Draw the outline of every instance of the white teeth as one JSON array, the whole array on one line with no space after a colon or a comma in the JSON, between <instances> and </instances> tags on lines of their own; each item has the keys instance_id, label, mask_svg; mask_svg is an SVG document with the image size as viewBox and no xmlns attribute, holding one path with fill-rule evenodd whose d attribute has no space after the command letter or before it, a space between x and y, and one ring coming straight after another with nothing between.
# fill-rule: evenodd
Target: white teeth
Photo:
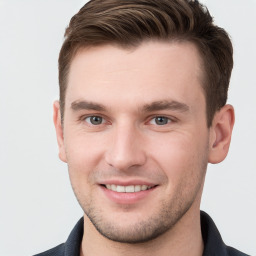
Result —
<instances>
[{"instance_id":1,"label":"white teeth","mask_svg":"<svg viewBox=\"0 0 256 256\"><path fill-rule=\"evenodd\" d=\"M141 186L140 185L136 185L135 188L135 192L137 192L141 191Z\"/></svg>"},{"instance_id":2,"label":"white teeth","mask_svg":"<svg viewBox=\"0 0 256 256\"><path fill-rule=\"evenodd\" d=\"M110 188L108 188L114 191L117 191L117 186L115 185L110 185Z\"/></svg>"},{"instance_id":3,"label":"white teeth","mask_svg":"<svg viewBox=\"0 0 256 256\"><path fill-rule=\"evenodd\" d=\"M142 188L141 188L143 191L147 189L149 187L145 185L142 185Z\"/></svg>"},{"instance_id":4,"label":"white teeth","mask_svg":"<svg viewBox=\"0 0 256 256\"><path fill-rule=\"evenodd\" d=\"M111 184L107 184L106 187L108 189L116 192L125 193L123 192L130 193L144 191L148 189L152 188L152 186L142 185L135 185L123 186Z\"/></svg>"},{"instance_id":5,"label":"white teeth","mask_svg":"<svg viewBox=\"0 0 256 256\"><path fill-rule=\"evenodd\" d=\"M116 188L116 192L125 192L125 188L126 187L122 186L117 185Z\"/></svg>"},{"instance_id":6,"label":"white teeth","mask_svg":"<svg viewBox=\"0 0 256 256\"><path fill-rule=\"evenodd\" d=\"M125 192L126 192L130 193L135 191L135 189L133 185L129 186L126 186L125 188Z\"/></svg>"}]
</instances>

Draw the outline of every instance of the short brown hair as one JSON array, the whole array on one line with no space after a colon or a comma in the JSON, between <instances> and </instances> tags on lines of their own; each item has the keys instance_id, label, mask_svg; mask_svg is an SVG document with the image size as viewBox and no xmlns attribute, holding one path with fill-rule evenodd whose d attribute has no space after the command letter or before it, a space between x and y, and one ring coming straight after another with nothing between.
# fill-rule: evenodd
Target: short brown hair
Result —
<instances>
[{"instance_id":1,"label":"short brown hair","mask_svg":"<svg viewBox=\"0 0 256 256\"><path fill-rule=\"evenodd\" d=\"M144 41L153 39L164 41L180 40L194 43L198 49L202 59L204 72L203 87L206 99L207 119L207 124L210 128L215 112L226 104L228 88L233 64L233 51L232 44L228 35L223 29L213 24L213 20L207 8L195 0L91 0L81 8L79 12L73 16L65 33L65 40L62 46L59 57L59 75L60 97L60 104L62 119L65 105L65 96L70 65L78 49L88 46L92 46L108 44L116 44L125 48L130 47L135 47Z\"/></svg>"}]
</instances>

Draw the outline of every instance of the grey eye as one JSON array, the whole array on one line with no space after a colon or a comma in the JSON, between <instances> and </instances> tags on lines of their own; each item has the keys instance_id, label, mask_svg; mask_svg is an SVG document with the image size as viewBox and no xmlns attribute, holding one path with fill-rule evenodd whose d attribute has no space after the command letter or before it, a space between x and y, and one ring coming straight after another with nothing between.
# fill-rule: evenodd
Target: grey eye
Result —
<instances>
[{"instance_id":1,"label":"grey eye","mask_svg":"<svg viewBox=\"0 0 256 256\"><path fill-rule=\"evenodd\" d=\"M170 121L170 119L166 117L162 116L160 116L153 118L150 122L151 124L160 125L165 125L169 123Z\"/></svg>"},{"instance_id":2,"label":"grey eye","mask_svg":"<svg viewBox=\"0 0 256 256\"><path fill-rule=\"evenodd\" d=\"M93 125L99 125L103 123L103 118L99 116L90 116L86 118L85 121Z\"/></svg>"}]
</instances>

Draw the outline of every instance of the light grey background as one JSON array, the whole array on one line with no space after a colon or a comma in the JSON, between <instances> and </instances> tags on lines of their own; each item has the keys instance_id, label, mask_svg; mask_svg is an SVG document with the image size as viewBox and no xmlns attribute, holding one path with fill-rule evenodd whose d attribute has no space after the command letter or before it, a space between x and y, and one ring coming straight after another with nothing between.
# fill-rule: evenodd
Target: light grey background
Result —
<instances>
[{"instance_id":1,"label":"light grey background","mask_svg":"<svg viewBox=\"0 0 256 256\"><path fill-rule=\"evenodd\" d=\"M66 166L59 160L54 128L52 121L52 101L58 98L57 64L58 52L62 43L64 30L73 14L75 14L85 1L77 0L0 0L0 167L0 255L4 256L31 255L45 250L65 241L76 221L83 215L71 189ZM234 43L235 59L235 65L231 82L229 101L236 108L236 123L229 155L227 159L219 165L209 166L202 204L201 208L209 213L216 223L226 243L252 255L256 255L256 149L256 48L256 0L204 0L217 24L224 27L230 34Z\"/></svg>"}]
</instances>

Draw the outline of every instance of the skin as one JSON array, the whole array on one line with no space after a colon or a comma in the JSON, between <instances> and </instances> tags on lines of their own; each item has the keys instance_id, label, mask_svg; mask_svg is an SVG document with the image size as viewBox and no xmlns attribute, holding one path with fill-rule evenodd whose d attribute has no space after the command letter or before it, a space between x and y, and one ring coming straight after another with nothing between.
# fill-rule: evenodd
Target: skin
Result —
<instances>
[{"instance_id":1,"label":"skin","mask_svg":"<svg viewBox=\"0 0 256 256\"><path fill-rule=\"evenodd\" d=\"M60 159L68 164L71 183L76 196L85 213L84 218L84 234L81 251L81 255L145 255L202 255L203 247L200 225L200 201L208 162L217 163L225 159L229 147L234 119L233 107L228 104L215 114L212 126L207 129L206 112L206 104L201 82L203 75L200 58L196 47L190 43L168 43L167 42L143 42L139 47L132 49L124 49L111 45L98 46L80 50L72 61L69 75L63 125L60 119L59 102L54 103L54 119L57 135ZM154 187L147 191L143 197L122 195L115 192L109 195L109 191L102 185L107 184L119 184L123 185L140 184L149 184ZM119 200L113 199L116 195Z\"/></svg>"}]
</instances>

